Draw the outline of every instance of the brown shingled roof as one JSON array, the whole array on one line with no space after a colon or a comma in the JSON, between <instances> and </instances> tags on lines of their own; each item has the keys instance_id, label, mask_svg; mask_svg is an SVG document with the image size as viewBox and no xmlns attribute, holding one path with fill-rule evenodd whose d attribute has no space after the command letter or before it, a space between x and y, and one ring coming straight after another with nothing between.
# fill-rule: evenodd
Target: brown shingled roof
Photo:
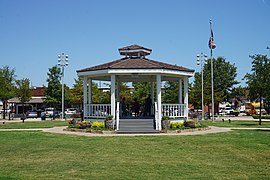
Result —
<instances>
[{"instance_id":1,"label":"brown shingled roof","mask_svg":"<svg viewBox=\"0 0 270 180\"><path fill-rule=\"evenodd\" d=\"M119 51L124 50L134 50L143 49L148 51L152 51L152 49L146 48L142 46L140 46L136 44L135 44L133 45L132 45L121 48L118 49Z\"/></svg>"},{"instance_id":2,"label":"brown shingled roof","mask_svg":"<svg viewBox=\"0 0 270 180\"><path fill-rule=\"evenodd\" d=\"M95 66L79 70L76 72L81 72L92 71L108 69L166 69L182 71L190 72L194 72L195 71L181 66L173 65L144 58L134 57L133 58L129 57L127 58L123 58L119 60L111 61L111 62Z\"/></svg>"}]
</instances>

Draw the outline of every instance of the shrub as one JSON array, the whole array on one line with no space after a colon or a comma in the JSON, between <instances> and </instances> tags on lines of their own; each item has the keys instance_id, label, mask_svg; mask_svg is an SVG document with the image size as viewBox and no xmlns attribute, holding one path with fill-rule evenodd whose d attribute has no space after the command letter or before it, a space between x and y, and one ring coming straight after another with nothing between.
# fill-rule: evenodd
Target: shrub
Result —
<instances>
[{"instance_id":1,"label":"shrub","mask_svg":"<svg viewBox=\"0 0 270 180\"><path fill-rule=\"evenodd\" d=\"M170 119L169 116L162 116L162 120L169 120Z\"/></svg>"},{"instance_id":2,"label":"shrub","mask_svg":"<svg viewBox=\"0 0 270 180\"><path fill-rule=\"evenodd\" d=\"M175 129L180 129L184 127L184 122L170 122L170 128Z\"/></svg>"},{"instance_id":3,"label":"shrub","mask_svg":"<svg viewBox=\"0 0 270 180\"><path fill-rule=\"evenodd\" d=\"M187 127L192 128L196 128L196 124L195 121L191 120L187 120L189 121L184 121L184 126Z\"/></svg>"},{"instance_id":4,"label":"shrub","mask_svg":"<svg viewBox=\"0 0 270 180\"><path fill-rule=\"evenodd\" d=\"M113 118L113 116L111 115L107 115L106 118L106 120L112 120Z\"/></svg>"},{"instance_id":5,"label":"shrub","mask_svg":"<svg viewBox=\"0 0 270 180\"><path fill-rule=\"evenodd\" d=\"M100 129L104 129L105 127L105 126L104 122L95 121L94 123L93 121L91 128L94 129L98 129L96 130Z\"/></svg>"}]
</instances>

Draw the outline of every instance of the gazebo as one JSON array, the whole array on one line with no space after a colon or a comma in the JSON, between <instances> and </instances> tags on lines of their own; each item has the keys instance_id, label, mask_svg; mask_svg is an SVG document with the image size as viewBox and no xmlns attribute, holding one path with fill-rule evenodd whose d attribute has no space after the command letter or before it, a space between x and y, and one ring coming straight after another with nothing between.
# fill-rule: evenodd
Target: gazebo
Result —
<instances>
[{"instance_id":1,"label":"gazebo","mask_svg":"<svg viewBox=\"0 0 270 180\"><path fill-rule=\"evenodd\" d=\"M162 116L168 116L172 118L188 118L188 79L194 75L194 70L177 65L173 65L146 58L146 56L151 55L152 50L138 45L133 45L117 49L123 58L99 65L83 69L77 71L78 76L83 79L84 99L84 118L104 118L108 115L112 115L115 127L117 131L123 130L125 122L131 122L131 120L126 120L121 116L120 101L120 82L151 82L151 98L153 103L152 115L153 113L152 119L149 120L153 122L151 126L153 130L161 131L161 122ZM107 81L111 83L110 89L111 99L110 104L92 104L92 81ZM177 81L179 86L178 103L174 104L165 104L161 102L162 81ZM134 119L134 123L138 123L148 118L142 118L138 119ZM156 83L156 94L154 94L154 83Z\"/></svg>"}]
</instances>

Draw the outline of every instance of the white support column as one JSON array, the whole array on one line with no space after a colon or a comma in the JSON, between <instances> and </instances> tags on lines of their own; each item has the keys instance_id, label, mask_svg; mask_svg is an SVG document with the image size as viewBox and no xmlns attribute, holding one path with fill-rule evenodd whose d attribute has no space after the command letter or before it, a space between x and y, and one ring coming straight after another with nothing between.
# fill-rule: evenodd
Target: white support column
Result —
<instances>
[{"instance_id":1,"label":"white support column","mask_svg":"<svg viewBox=\"0 0 270 180\"><path fill-rule=\"evenodd\" d=\"M151 111L151 115L155 114L154 113L154 105L153 105L155 101L154 98L154 83L151 79L151 98L152 102Z\"/></svg>"},{"instance_id":2,"label":"white support column","mask_svg":"<svg viewBox=\"0 0 270 180\"><path fill-rule=\"evenodd\" d=\"M179 92L178 96L179 100L179 104L183 104L182 91L182 79L179 79L179 89L178 94Z\"/></svg>"},{"instance_id":3,"label":"white support column","mask_svg":"<svg viewBox=\"0 0 270 180\"><path fill-rule=\"evenodd\" d=\"M112 74L111 77L111 114L113 117L114 120L115 118L115 114L116 116L115 109L115 93L116 95L115 90L115 84L116 78L115 74Z\"/></svg>"},{"instance_id":4,"label":"white support column","mask_svg":"<svg viewBox=\"0 0 270 180\"><path fill-rule=\"evenodd\" d=\"M87 91L88 93L87 86L87 77L84 77L83 82L83 98L84 96L83 101L83 108L84 112L83 110L84 113L84 117L88 116L87 115L87 110L88 112L87 107L87 101L88 103L87 96Z\"/></svg>"},{"instance_id":5,"label":"white support column","mask_svg":"<svg viewBox=\"0 0 270 180\"><path fill-rule=\"evenodd\" d=\"M91 110L90 106L92 103L92 80L90 77L88 80L88 100L87 104L90 105L87 107L89 107L88 111L90 116L92 115L92 108Z\"/></svg>"},{"instance_id":6,"label":"white support column","mask_svg":"<svg viewBox=\"0 0 270 180\"><path fill-rule=\"evenodd\" d=\"M158 120L158 125L157 130L161 130L161 120L162 116L161 107L161 76L159 73L157 76L156 74L157 88L157 103L158 113L158 117L157 122Z\"/></svg>"},{"instance_id":7,"label":"white support column","mask_svg":"<svg viewBox=\"0 0 270 180\"><path fill-rule=\"evenodd\" d=\"M116 93L117 91L117 97L116 98L117 102L120 102L120 81L118 77L116 78L117 84L117 88Z\"/></svg>"},{"instance_id":8,"label":"white support column","mask_svg":"<svg viewBox=\"0 0 270 180\"><path fill-rule=\"evenodd\" d=\"M92 80L90 77L88 80L88 104L92 104Z\"/></svg>"},{"instance_id":9,"label":"white support column","mask_svg":"<svg viewBox=\"0 0 270 180\"><path fill-rule=\"evenodd\" d=\"M184 97L185 111L184 115L188 120L188 77L185 77L184 80Z\"/></svg>"}]
</instances>

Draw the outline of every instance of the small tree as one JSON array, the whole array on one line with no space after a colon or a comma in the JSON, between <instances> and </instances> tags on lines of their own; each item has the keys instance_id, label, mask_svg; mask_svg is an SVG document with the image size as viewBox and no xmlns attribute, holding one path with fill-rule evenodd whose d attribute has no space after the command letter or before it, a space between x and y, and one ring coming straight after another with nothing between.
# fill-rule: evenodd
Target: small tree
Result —
<instances>
[{"instance_id":1,"label":"small tree","mask_svg":"<svg viewBox=\"0 0 270 180\"><path fill-rule=\"evenodd\" d=\"M50 67L48 74L47 72L48 77L47 79L48 85L45 93L46 97L45 104L56 108L58 105L60 109L62 96L61 92L62 92L60 80L61 80L61 70L59 67L55 66L54 65L51 69Z\"/></svg>"},{"instance_id":2,"label":"small tree","mask_svg":"<svg viewBox=\"0 0 270 180\"><path fill-rule=\"evenodd\" d=\"M215 104L219 104L219 102L227 101L229 99L230 95L231 92L234 85L240 83L236 81L237 71L237 69L234 64L232 64L224 58L222 57L218 57L217 59L213 59L214 79L213 78L214 84L214 96ZM204 67L203 69L204 75L204 102L208 105L210 105L212 100L211 95L211 62L210 58L207 63ZM201 78L201 72L195 74L195 78L194 83L192 89L194 98L196 98L198 102L201 102Z\"/></svg>"},{"instance_id":3,"label":"small tree","mask_svg":"<svg viewBox=\"0 0 270 180\"><path fill-rule=\"evenodd\" d=\"M0 68L0 99L3 103L4 112L3 115L3 119L5 119L5 112L7 107L6 106L7 102L9 99L14 97L15 89L15 77L16 77L15 73L15 69L10 69L10 67L9 66L5 66L2 68Z\"/></svg>"},{"instance_id":4,"label":"small tree","mask_svg":"<svg viewBox=\"0 0 270 180\"><path fill-rule=\"evenodd\" d=\"M16 86L17 84L16 91L16 95L19 99L23 106L23 121L24 123L25 113L24 106L27 101L28 103L31 99L32 94L31 96L32 89L30 87L30 80L26 78L27 79L17 80L16 81Z\"/></svg>"},{"instance_id":5,"label":"small tree","mask_svg":"<svg viewBox=\"0 0 270 180\"><path fill-rule=\"evenodd\" d=\"M254 55L249 57L252 59L252 67L251 69L252 73L247 73L244 77L248 86L247 88L249 89L250 98L254 100L258 98L259 96L260 104L259 123L260 126L261 124L261 118L262 98L265 97L269 98L270 97L270 93L269 86L270 80L269 76L270 72L270 59L268 59L266 55Z\"/></svg>"}]
</instances>

